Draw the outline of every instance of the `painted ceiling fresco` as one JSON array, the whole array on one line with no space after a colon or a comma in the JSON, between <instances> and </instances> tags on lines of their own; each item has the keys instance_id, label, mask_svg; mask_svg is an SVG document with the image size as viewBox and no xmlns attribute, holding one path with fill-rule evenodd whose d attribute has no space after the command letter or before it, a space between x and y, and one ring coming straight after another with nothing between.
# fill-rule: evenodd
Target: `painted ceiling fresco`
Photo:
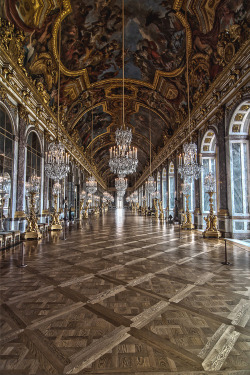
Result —
<instances>
[{"instance_id":1,"label":"painted ceiling fresco","mask_svg":"<svg viewBox=\"0 0 250 375\"><path fill-rule=\"evenodd\" d=\"M155 153L159 151L164 144L178 128L187 115L186 52L186 29L188 40L190 95L191 109L198 104L200 99L214 80L231 60L242 44L249 36L250 14L250 0L194 0L186 2L185 0L125 0L125 84L126 108L130 109L126 114L136 137L141 135L141 139L135 139L141 156L139 175L148 162L148 155L145 148L149 143L149 125L151 121L152 141ZM103 174L107 168L108 149L114 140L112 122L117 120L117 113L120 109L117 100L122 94L122 64L121 39L122 35L121 0L0 0L0 17L6 18L25 34L24 45L24 67L32 79L34 84L47 100L46 104L56 113L58 94L58 42L60 3L62 8L61 37L61 81L59 101L64 120L65 128L81 148L83 152L87 152L91 139L91 108L94 107L94 136L93 149L99 164L99 155L103 152L100 162L104 163L101 168Z\"/></svg>"},{"instance_id":2,"label":"painted ceiling fresco","mask_svg":"<svg viewBox=\"0 0 250 375\"><path fill-rule=\"evenodd\" d=\"M92 111L88 111L81 119L77 124L75 128L74 128L78 133L81 143L85 150L91 142L92 138ZM102 106L93 109L93 139L107 132L107 128L110 124L112 120L111 116L103 111Z\"/></svg>"},{"instance_id":3,"label":"painted ceiling fresco","mask_svg":"<svg viewBox=\"0 0 250 375\"><path fill-rule=\"evenodd\" d=\"M122 31L121 0L96 1L94 5L92 0L71 0L72 14L66 17L62 25L62 61L68 70L79 70L87 68L91 82L121 76L122 61L121 50ZM132 0L127 0L125 11L125 71L126 77L139 80L152 81L156 70L172 71L184 64L183 58L185 54L185 28L172 9L173 1L151 0L138 1Z\"/></svg>"},{"instance_id":4,"label":"painted ceiling fresco","mask_svg":"<svg viewBox=\"0 0 250 375\"><path fill-rule=\"evenodd\" d=\"M147 139L150 139L150 128L151 126L151 141L155 148L163 146L164 142L164 132L166 129L166 125L163 119L160 118L157 114L146 108L140 107L139 111L131 116L130 122L134 127L136 132Z\"/></svg>"}]
</instances>

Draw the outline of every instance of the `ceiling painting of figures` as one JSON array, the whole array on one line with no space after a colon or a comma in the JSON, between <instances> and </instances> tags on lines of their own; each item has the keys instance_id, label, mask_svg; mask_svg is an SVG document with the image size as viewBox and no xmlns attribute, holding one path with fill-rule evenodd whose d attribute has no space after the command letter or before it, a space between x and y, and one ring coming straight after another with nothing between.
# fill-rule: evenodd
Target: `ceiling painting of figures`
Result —
<instances>
[{"instance_id":1,"label":"ceiling painting of figures","mask_svg":"<svg viewBox=\"0 0 250 375\"><path fill-rule=\"evenodd\" d=\"M84 148L85 151L91 142L92 138L92 111L89 111L83 115L81 119L73 130L78 132L80 140L81 140L81 144ZM102 106L99 106L93 109L93 139L107 132L107 127L112 123L112 117L108 114L104 112Z\"/></svg>"},{"instance_id":2,"label":"ceiling painting of figures","mask_svg":"<svg viewBox=\"0 0 250 375\"><path fill-rule=\"evenodd\" d=\"M65 18L62 23L62 61L66 68L74 71L86 68L91 82L110 78L121 77L122 61L122 12L120 0L99 1L85 0L71 0L72 13ZM157 69L170 73L184 64L185 48L185 28L173 9L173 1L151 0L138 1L132 0L127 0L125 6L125 77L129 78L152 82Z\"/></svg>"}]
</instances>

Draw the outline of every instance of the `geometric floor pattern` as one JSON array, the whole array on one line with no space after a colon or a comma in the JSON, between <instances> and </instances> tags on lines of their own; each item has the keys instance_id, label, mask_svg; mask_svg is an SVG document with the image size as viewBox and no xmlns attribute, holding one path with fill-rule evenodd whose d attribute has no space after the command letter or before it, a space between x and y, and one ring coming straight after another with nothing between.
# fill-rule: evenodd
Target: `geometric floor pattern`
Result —
<instances>
[{"instance_id":1,"label":"geometric floor pattern","mask_svg":"<svg viewBox=\"0 0 250 375\"><path fill-rule=\"evenodd\" d=\"M21 245L1 252L1 306L0 317L1 323L0 375L86 374L125 375L164 375L171 374L202 375L207 374L250 375L250 252L231 242L227 242L228 258L231 264L226 266L221 264L224 259L224 239L203 239L199 231L179 231L179 227L156 221L150 218L140 217L118 209L96 219L89 219L83 222L82 229L75 224L67 228L64 233L51 233L38 242L24 242L26 268L20 268Z\"/></svg>"}]
</instances>

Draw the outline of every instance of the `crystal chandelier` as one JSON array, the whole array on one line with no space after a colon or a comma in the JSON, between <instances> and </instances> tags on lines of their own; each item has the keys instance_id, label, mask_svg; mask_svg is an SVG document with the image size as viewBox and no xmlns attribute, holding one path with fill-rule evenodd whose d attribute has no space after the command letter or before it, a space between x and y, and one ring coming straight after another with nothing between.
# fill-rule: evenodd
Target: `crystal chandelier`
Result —
<instances>
[{"instance_id":1,"label":"crystal chandelier","mask_svg":"<svg viewBox=\"0 0 250 375\"><path fill-rule=\"evenodd\" d=\"M86 196L86 193L83 189L80 194L80 199L83 200L84 200Z\"/></svg>"},{"instance_id":2,"label":"crystal chandelier","mask_svg":"<svg viewBox=\"0 0 250 375\"><path fill-rule=\"evenodd\" d=\"M110 148L110 155L109 166L112 172L113 173L119 175L125 175L130 174L135 172L138 164L137 154L137 150L134 146L132 150L130 146L126 149L126 146L119 146L117 147L115 146Z\"/></svg>"},{"instance_id":3,"label":"crystal chandelier","mask_svg":"<svg viewBox=\"0 0 250 375\"><path fill-rule=\"evenodd\" d=\"M150 176L148 177L148 181L146 181L145 186L146 191L150 194L153 194L155 192L156 188L156 182L154 180L153 176L151 174L151 151L152 153L151 148L151 120L150 122L150 135L149 133L150 137Z\"/></svg>"},{"instance_id":4,"label":"crystal chandelier","mask_svg":"<svg viewBox=\"0 0 250 375\"><path fill-rule=\"evenodd\" d=\"M116 136L116 146L110 149L110 158L109 165L111 172L118 175L118 176L131 174L135 172L138 164L137 153L137 148L133 147L132 149L130 146L132 139L132 133L131 129L125 127L125 105L124 101L125 95L125 80L124 47L125 43L124 20L124 0L122 0L122 76L122 86L123 90L122 97L122 127L116 130L115 134Z\"/></svg>"},{"instance_id":5,"label":"crystal chandelier","mask_svg":"<svg viewBox=\"0 0 250 375\"><path fill-rule=\"evenodd\" d=\"M128 146L131 144L132 138L132 133L131 128L125 128L125 125L123 125L123 127L119 129L117 129L115 133L116 137L116 143L117 145L122 147L124 146Z\"/></svg>"},{"instance_id":6,"label":"crystal chandelier","mask_svg":"<svg viewBox=\"0 0 250 375\"><path fill-rule=\"evenodd\" d=\"M159 191L154 191L152 194L152 198L155 199L159 199L160 198L160 194Z\"/></svg>"},{"instance_id":7,"label":"crystal chandelier","mask_svg":"<svg viewBox=\"0 0 250 375\"><path fill-rule=\"evenodd\" d=\"M48 147L48 152L45 153L45 170L48 177L55 180L59 180L65 178L67 175L70 169L69 162L69 154L66 153L64 146L61 142L55 141L57 142L50 143Z\"/></svg>"},{"instance_id":8,"label":"crystal chandelier","mask_svg":"<svg viewBox=\"0 0 250 375\"><path fill-rule=\"evenodd\" d=\"M130 197L132 202L137 203L138 201L138 192L136 191L134 192L130 195Z\"/></svg>"},{"instance_id":9,"label":"crystal chandelier","mask_svg":"<svg viewBox=\"0 0 250 375\"><path fill-rule=\"evenodd\" d=\"M88 193L93 194L97 191L97 183L94 177L92 175L86 182L86 189Z\"/></svg>"},{"instance_id":10,"label":"crystal chandelier","mask_svg":"<svg viewBox=\"0 0 250 375\"><path fill-rule=\"evenodd\" d=\"M191 182L193 178L197 180L200 176L202 168L202 166L197 163L197 146L196 144L191 142L192 143L187 143L183 145L184 154L179 156L179 162L178 171L181 175L182 179L183 177L187 182Z\"/></svg>"},{"instance_id":11,"label":"crystal chandelier","mask_svg":"<svg viewBox=\"0 0 250 375\"><path fill-rule=\"evenodd\" d=\"M53 189L52 191L53 195L58 195L60 193L61 189L61 184L58 182L57 182L53 185Z\"/></svg>"},{"instance_id":12,"label":"crystal chandelier","mask_svg":"<svg viewBox=\"0 0 250 375\"><path fill-rule=\"evenodd\" d=\"M119 177L115 179L115 187L117 191L123 191L125 192L127 188L127 179L123 177Z\"/></svg>"},{"instance_id":13,"label":"crystal chandelier","mask_svg":"<svg viewBox=\"0 0 250 375\"><path fill-rule=\"evenodd\" d=\"M146 180L145 187L146 191L151 194L153 194L155 192L156 188L156 182L155 182L153 177L151 176L150 175L147 182Z\"/></svg>"},{"instance_id":14,"label":"crystal chandelier","mask_svg":"<svg viewBox=\"0 0 250 375\"><path fill-rule=\"evenodd\" d=\"M4 195L5 194L7 194L9 185L11 181L10 176L6 171L1 177L0 175L0 193Z\"/></svg>"},{"instance_id":15,"label":"crystal chandelier","mask_svg":"<svg viewBox=\"0 0 250 375\"><path fill-rule=\"evenodd\" d=\"M94 177L93 174L86 182L86 189L88 193L93 194L97 191L97 182ZM92 116L91 123L91 162L92 160L92 152L93 134L93 101L92 103L91 102L92 106L91 118Z\"/></svg>"},{"instance_id":16,"label":"crystal chandelier","mask_svg":"<svg viewBox=\"0 0 250 375\"><path fill-rule=\"evenodd\" d=\"M125 193L125 190L118 190L117 193L117 197L120 198L124 197Z\"/></svg>"},{"instance_id":17,"label":"crystal chandelier","mask_svg":"<svg viewBox=\"0 0 250 375\"><path fill-rule=\"evenodd\" d=\"M110 193L106 192L103 193L104 199L108 200L106 201L114 202L114 198Z\"/></svg>"},{"instance_id":18,"label":"crystal chandelier","mask_svg":"<svg viewBox=\"0 0 250 375\"><path fill-rule=\"evenodd\" d=\"M215 192L216 186L216 182L214 177L212 173L210 171L207 176L205 178L204 185L206 189L207 192Z\"/></svg>"},{"instance_id":19,"label":"crystal chandelier","mask_svg":"<svg viewBox=\"0 0 250 375\"><path fill-rule=\"evenodd\" d=\"M191 191L190 184L186 182L182 184L181 185L181 191L183 194L183 195L187 196L185 195L190 195L190 189Z\"/></svg>"},{"instance_id":20,"label":"crystal chandelier","mask_svg":"<svg viewBox=\"0 0 250 375\"><path fill-rule=\"evenodd\" d=\"M9 196L8 189L9 191L10 181L11 183L10 175L6 172L1 176L0 177L0 231L4 231L3 223L4 213L4 208L5 202L8 198Z\"/></svg>"},{"instance_id":21,"label":"crystal chandelier","mask_svg":"<svg viewBox=\"0 0 250 375\"><path fill-rule=\"evenodd\" d=\"M183 158L180 154L179 159L179 164L178 171L181 175L181 176L186 182L190 182L194 179L198 179L200 176L202 168L197 162L197 145L194 143L192 143L191 133L191 129L190 122L191 124L190 105L190 100L189 77L189 65L188 42L188 33L186 29L186 66L187 70L186 74L187 84L187 93L188 115L188 123L190 138L190 143L185 143L183 146L184 153Z\"/></svg>"},{"instance_id":22,"label":"crystal chandelier","mask_svg":"<svg viewBox=\"0 0 250 375\"><path fill-rule=\"evenodd\" d=\"M61 80L60 71L60 64L58 64L58 97L57 104L58 108L57 113L57 134L55 142L50 143L48 147L48 152L45 153L45 170L48 177L52 179L58 180L62 179L66 177L69 171L69 155L66 153L64 145L59 141L58 137L59 129L58 129L60 121L60 84ZM60 63L61 53L61 5L60 8L60 25L58 47L58 60Z\"/></svg>"},{"instance_id":23,"label":"crystal chandelier","mask_svg":"<svg viewBox=\"0 0 250 375\"><path fill-rule=\"evenodd\" d=\"M41 178L39 177L34 174L34 175L31 176L26 184L26 190L28 194L34 193L35 194L39 193L40 187Z\"/></svg>"}]
</instances>

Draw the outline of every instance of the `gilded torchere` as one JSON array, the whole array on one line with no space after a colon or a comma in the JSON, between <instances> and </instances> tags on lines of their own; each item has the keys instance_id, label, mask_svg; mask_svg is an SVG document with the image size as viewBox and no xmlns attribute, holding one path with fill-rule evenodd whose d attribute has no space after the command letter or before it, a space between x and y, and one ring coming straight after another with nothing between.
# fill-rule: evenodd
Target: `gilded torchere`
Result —
<instances>
[{"instance_id":1,"label":"gilded torchere","mask_svg":"<svg viewBox=\"0 0 250 375\"><path fill-rule=\"evenodd\" d=\"M0 176L0 217L0 231L4 231L3 225L4 217L4 207L5 203L9 196L8 191L8 186L9 186L11 182L9 174L5 172L2 176Z\"/></svg>"},{"instance_id":2,"label":"gilded torchere","mask_svg":"<svg viewBox=\"0 0 250 375\"><path fill-rule=\"evenodd\" d=\"M160 213L159 218L161 221L164 221L164 212L162 204L162 201L159 201L159 209Z\"/></svg>"},{"instance_id":3,"label":"gilded torchere","mask_svg":"<svg viewBox=\"0 0 250 375\"><path fill-rule=\"evenodd\" d=\"M206 221L206 229L203 233L203 237L208 238L220 238L222 233L218 230L217 225L217 215L215 215L213 208L213 195L215 192L215 180L211 172L208 172L210 173L206 176L204 184L207 191L206 193L209 195L209 199L210 211L206 218L203 219Z\"/></svg>"},{"instance_id":4,"label":"gilded torchere","mask_svg":"<svg viewBox=\"0 0 250 375\"><path fill-rule=\"evenodd\" d=\"M40 239L42 236L41 232L39 231L35 209L36 203L40 189L40 177L36 176L37 175L32 175L29 179L28 183L26 183L26 191L28 195L29 201L29 215L27 218L27 222L26 231L22 234L22 238L25 240L31 239L34 240Z\"/></svg>"},{"instance_id":5,"label":"gilded torchere","mask_svg":"<svg viewBox=\"0 0 250 375\"><path fill-rule=\"evenodd\" d=\"M57 204L58 198L58 196L61 189L61 186L59 182L58 182L54 184L53 189L54 208L54 210L51 216L51 222L49 228L50 231L61 230L62 230L62 226L59 219L58 202Z\"/></svg>"},{"instance_id":6,"label":"gilded torchere","mask_svg":"<svg viewBox=\"0 0 250 375\"><path fill-rule=\"evenodd\" d=\"M158 198L154 198L153 202L154 204L155 214L154 218L155 217L157 220L159 215L158 206Z\"/></svg>"},{"instance_id":7,"label":"gilded torchere","mask_svg":"<svg viewBox=\"0 0 250 375\"><path fill-rule=\"evenodd\" d=\"M192 223L192 216L189 210L189 204L190 190L190 186L188 183L184 183L183 185L182 183L182 192L185 198L186 202L186 206L184 218L184 221L181 227L182 229L186 229L190 230L194 229L194 225Z\"/></svg>"},{"instance_id":8,"label":"gilded torchere","mask_svg":"<svg viewBox=\"0 0 250 375\"><path fill-rule=\"evenodd\" d=\"M79 216L80 226L82 221L83 216L82 213L84 206L84 204L86 196L86 193L83 189L80 195L80 203L79 212Z\"/></svg>"}]
</instances>

